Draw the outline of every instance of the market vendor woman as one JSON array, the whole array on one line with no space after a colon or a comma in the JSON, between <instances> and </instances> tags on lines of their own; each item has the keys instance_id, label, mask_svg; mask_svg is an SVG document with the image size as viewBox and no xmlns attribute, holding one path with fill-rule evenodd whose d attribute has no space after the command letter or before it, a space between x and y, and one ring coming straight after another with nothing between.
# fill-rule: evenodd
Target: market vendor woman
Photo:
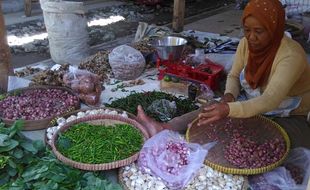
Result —
<instances>
[{"instance_id":1,"label":"market vendor woman","mask_svg":"<svg viewBox=\"0 0 310 190\"><path fill-rule=\"evenodd\" d=\"M137 119L147 126L152 134L166 128L174 130L185 130L188 124L198 116L199 120L198 125L204 125L227 117L238 118L246 118L261 114L271 117L287 131L292 143L292 147L297 147L301 146L310 148L310 125L307 116L310 111L310 64L307 63L307 58L304 50L298 43L284 34L285 26L285 12L279 0L251 0L243 11L242 21L245 37L241 39L236 54L234 63L230 72L227 78L226 89L221 102L207 106L200 110L195 111L174 119L168 123L162 124L157 123L146 116L139 105Z\"/></svg>"}]
</instances>

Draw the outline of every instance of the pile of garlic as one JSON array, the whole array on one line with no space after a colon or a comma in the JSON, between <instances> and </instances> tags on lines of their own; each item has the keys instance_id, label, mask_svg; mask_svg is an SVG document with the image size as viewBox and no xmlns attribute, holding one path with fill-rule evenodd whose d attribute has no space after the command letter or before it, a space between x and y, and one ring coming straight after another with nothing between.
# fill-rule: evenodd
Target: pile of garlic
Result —
<instances>
[{"instance_id":1,"label":"pile of garlic","mask_svg":"<svg viewBox=\"0 0 310 190\"><path fill-rule=\"evenodd\" d=\"M67 118L68 119L61 117L57 119L57 123L55 126L51 127L46 130L46 136L49 144L50 142L51 144L51 140L54 134L65 124L69 122L86 116L91 115L104 114L115 115L119 115L123 117L128 118L128 116L127 112L124 111L121 113L116 112L118 111L106 109L101 108L101 109L88 110L84 112L78 112L77 115L72 115Z\"/></svg>"},{"instance_id":2,"label":"pile of garlic","mask_svg":"<svg viewBox=\"0 0 310 190\"><path fill-rule=\"evenodd\" d=\"M196 177L191 181L185 189L186 190L238 190L247 189L243 187L247 179L245 177L237 175L225 174L217 171L205 165L204 164L198 172ZM121 176L127 189L132 190L169 190L169 188L165 186L163 182L159 177L155 177L151 175L142 173L138 168L137 164L133 162L133 164L123 167L121 171L123 171Z\"/></svg>"}]
</instances>

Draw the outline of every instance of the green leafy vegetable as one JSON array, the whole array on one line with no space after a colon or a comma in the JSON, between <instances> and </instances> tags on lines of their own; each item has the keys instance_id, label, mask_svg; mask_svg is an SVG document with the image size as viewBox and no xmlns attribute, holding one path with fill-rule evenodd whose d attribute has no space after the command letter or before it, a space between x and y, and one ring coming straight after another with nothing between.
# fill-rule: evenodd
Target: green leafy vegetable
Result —
<instances>
[{"instance_id":1,"label":"green leafy vegetable","mask_svg":"<svg viewBox=\"0 0 310 190\"><path fill-rule=\"evenodd\" d=\"M42 141L31 141L25 138L20 131L23 125L23 121L17 121L9 128L5 128L5 124L1 123L0 124L0 190L78 190L94 189L117 190L121 190L121 188L118 184L114 184L104 179L100 173L84 172L65 165L56 159L50 151L46 149ZM91 183L95 181L95 185Z\"/></svg>"},{"instance_id":2,"label":"green leafy vegetable","mask_svg":"<svg viewBox=\"0 0 310 190\"><path fill-rule=\"evenodd\" d=\"M124 110L130 113L135 114L137 113L137 105L141 105L148 115L152 117L158 121L161 121L158 115L154 114L146 109L156 100L165 99L171 102L175 100L177 108L177 113L175 114L175 118L176 117L195 110L198 109L198 105L197 107L194 102L188 99L181 99L174 96L173 95L162 92L152 91L154 92L134 93L124 98L118 99L109 104L105 105L108 107L116 108Z\"/></svg>"}]
</instances>

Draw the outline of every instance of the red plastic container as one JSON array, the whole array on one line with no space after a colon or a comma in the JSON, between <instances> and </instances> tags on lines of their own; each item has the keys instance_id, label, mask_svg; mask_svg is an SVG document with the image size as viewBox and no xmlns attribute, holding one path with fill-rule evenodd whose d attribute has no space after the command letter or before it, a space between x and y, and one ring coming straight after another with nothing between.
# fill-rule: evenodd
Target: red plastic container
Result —
<instances>
[{"instance_id":1,"label":"red plastic container","mask_svg":"<svg viewBox=\"0 0 310 190\"><path fill-rule=\"evenodd\" d=\"M180 78L186 80L199 83L203 83L207 85L213 90L218 90L219 88L220 79L221 79L224 69L224 67L209 60L205 60L205 63L198 65L200 66L194 67L190 66L183 63L184 62L179 62L175 63L168 60L162 60L158 59L157 62L157 67L159 71L159 74L158 79L161 80L166 75L168 75Z\"/></svg>"}]
</instances>

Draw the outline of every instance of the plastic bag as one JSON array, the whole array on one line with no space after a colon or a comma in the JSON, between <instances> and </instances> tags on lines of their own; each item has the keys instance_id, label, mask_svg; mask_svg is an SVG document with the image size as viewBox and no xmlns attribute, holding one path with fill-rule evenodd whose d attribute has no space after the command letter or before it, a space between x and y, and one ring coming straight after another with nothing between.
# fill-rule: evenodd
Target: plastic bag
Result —
<instances>
[{"instance_id":1,"label":"plastic bag","mask_svg":"<svg viewBox=\"0 0 310 190\"><path fill-rule=\"evenodd\" d=\"M40 0L40 4L43 11L44 21L47 31L51 57L55 63L61 64L68 63L72 65L77 65L84 59L89 56L90 52L90 48L88 43L89 39L87 28L87 18L85 8L83 2L78 2L47 0Z\"/></svg>"},{"instance_id":2,"label":"plastic bag","mask_svg":"<svg viewBox=\"0 0 310 190\"><path fill-rule=\"evenodd\" d=\"M208 85L204 84L200 84L199 95L198 94L197 99L203 99L207 101L213 100L214 94L214 93L210 87Z\"/></svg>"},{"instance_id":3,"label":"plastic bag","mask_svg":"<svg viewBox=\"0 0 310 190\"><path fill-rule=\"evenodd\" d=\"M145 67L145 60L141 52L127 45L122 45L113 49L111 53L109 55L109 62L113 72L116 79L125 80L133 80L140 76L142 73Z\"/></svg>"},{"instance_id":4,"label":"plastic bag","mask_svg":"<svg viewBox=\"0 0 310 190\"><path fill-rule=\"evenodd\" d=\"M170 121L175 115L177 111L176 101L175 103L174 101L170 102L169 100L163 99L158 99L160 100L155 100L147 109L150 113L158 115L159 119L164 122Z\"/></svg>"},{"instance_id":5,"label":"plastic bag","mask_svg":"<svg viewBox=\"0 0 310 190\"><path fill-rule=\"evenodd\" d=\"M138 165L141 171L159 177L164 181L165 185L171 189L183 189L191 180L202 165L205 158L208 153L208 150L212 148L215 144L215 142L207 144L202 146L198 144L194 143L187 143L181 135L176 132L164 130L146 141L140 153L140 156L138 160Z\"/></svg>"},{"instance_id":6,"label":"plastic bag","mask_svg":"<svg viewBox=\"0 0 310 190\"><path fill-rule=\"evenodd\" d=\"M250 177L249 180L252 190L263 190L267 189L274 190L305 190L307 186L308 180L310 176L310 150L303 148L296 148L291 151L288 158L284 163L282 167L279 167L269 172L259 175ZM295 167L297 170L294 172L292 167ZM302 182L299 184L295 182ZM301 171L297 173L296 171Z\"/></svg>"},{"instance_id":7,"label":"plastic bag","mask_svg":"<svg viewBox=\"0 0 310 190\"><path fill-rule=\"evenodd\" d=\"M73 67L69 67L69 72L64 75L63 78L64 83L69 87L76 93L77 93L79 97L85 104L95 106L99 104L100 97L102 89L102 85L101 85L99 76L90 72L86 70L81 70Z\"/></svg>"}]
</instances>

